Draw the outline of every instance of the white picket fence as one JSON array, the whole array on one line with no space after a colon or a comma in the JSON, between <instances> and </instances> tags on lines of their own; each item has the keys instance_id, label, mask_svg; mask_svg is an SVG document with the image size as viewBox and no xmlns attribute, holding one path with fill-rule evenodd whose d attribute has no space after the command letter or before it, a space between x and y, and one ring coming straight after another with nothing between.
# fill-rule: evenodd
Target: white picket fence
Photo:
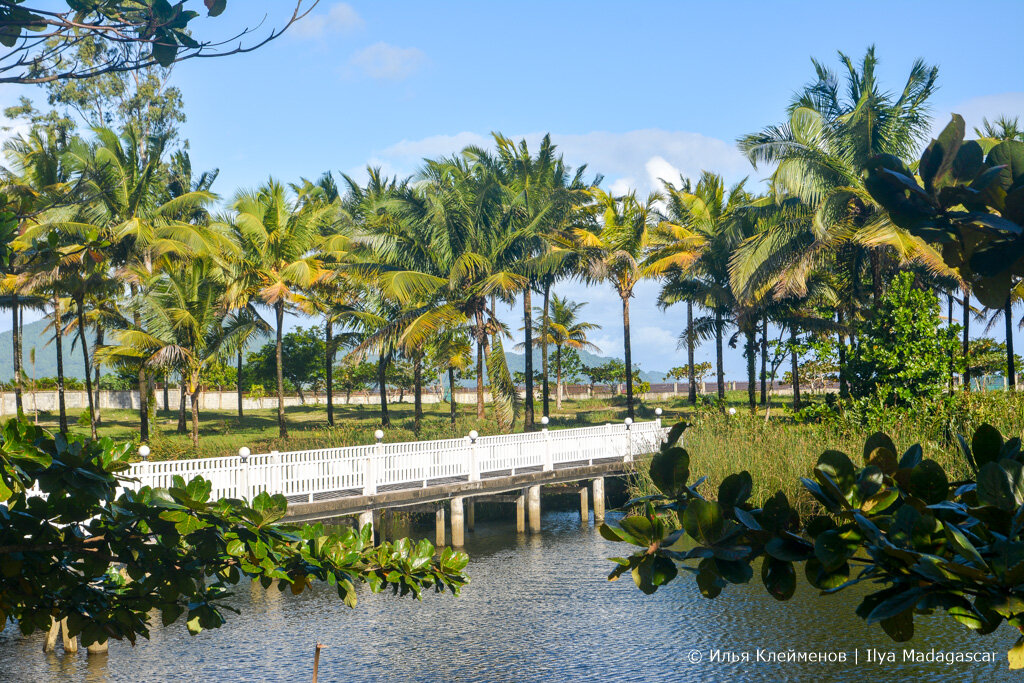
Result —
<instances>
[{"instance_id":1,"label":"white picket fence","mask_svg":"<svg viewBox=\"0 0 1024 683\"><path fill-rule=\"evenodd\" d=\"M211 497L251 498L262 492L282 493L294 502L354 495L372 495L381 490L417 488L453 481L470 481L527 471L546 471L571 464L632 460L634 456L656 451L667 432L658 421L615 424L591 427L444 440L376 444L312 450L155 462L145 461L133 464L127 474L138 482L126 486L170 487L175 475L188 480L200 474L212 483Z\"/></svg>"}]
</instances>

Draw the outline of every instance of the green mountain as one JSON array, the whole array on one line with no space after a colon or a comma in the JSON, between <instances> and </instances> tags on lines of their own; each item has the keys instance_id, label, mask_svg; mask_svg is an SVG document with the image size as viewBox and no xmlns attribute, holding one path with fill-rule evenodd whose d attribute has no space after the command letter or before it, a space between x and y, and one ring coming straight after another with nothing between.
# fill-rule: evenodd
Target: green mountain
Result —
<instances>
[{"instance_id":1,"label":"green mountain","mask_svg":"<svg viewBox=\"0 0 1024 683\"><path fill-rule=\"evenodd\" d=\"M42 320L24 325L22 345L24 373L29 378L57 377L57 357L52 332L47 330L50 320ZM84 379L84 362L76 337L64 337L62 344L64 372L66 377ZM14 378L12 332L8 330L0 334L0 381L9 381ZM93 334L87 335L91 349L95 339ZM34 367L31 358L34 350L35 356Z\"/></svg>"},{"instance_id":2,"label":"green mountain","mask_svg":"<svg viewBox=\"0 0 1024 683\"><path fill-rule=\"evenodd\" d=\"M505 352L510 372L523 372L525 368L525 353ZM594 354L584 350L578 352L582 362L589 367L598 366L606 363L614 358ZM664 371L649 371L641 368L640 372L634 376L641 380L653 383L661 383L666 381ZM539 370L542 366L542 356L540 348L534 349L533 360L535 371ZM553 363L553 350L549 355L549 362ZM621 362L622 358L615 358Z\"/></svg>"}]
</instances>

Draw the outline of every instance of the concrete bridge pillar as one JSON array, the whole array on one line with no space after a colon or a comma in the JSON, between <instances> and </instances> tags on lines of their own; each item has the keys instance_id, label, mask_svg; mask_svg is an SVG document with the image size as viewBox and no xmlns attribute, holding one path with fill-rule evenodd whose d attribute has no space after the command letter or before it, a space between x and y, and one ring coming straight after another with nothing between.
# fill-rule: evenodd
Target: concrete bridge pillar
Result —
<instances>
[{"instance_id":1,"label":"concrete bridge pillar","mask_svg":"<svg viewBox=\"0 0 1024 683\"><path fill-rule=\"evenodd\" d=\"M373 510L368 510L359 514L357 524L360 531L364 526L368 524L373 528L375 514Z\"/></svg>"},{"instance_id":2,"label":"concrete bridge pillar","mask_svg":"<svg viewBox=\"0 0 1024 683\"><path fill-rule=\"evenodd\" d=\"M451 536L452 546L456 547L460 547L464 546L464 499L460 496L451 498Z\"/></svg>"},{"instance_id":3,"label":"concrete bridge pillar","mask_svg":"<svg viewBox=\"0 0 1024 683\"><path fill-rule=\"evenodd\" d=\"M541 489L540 484L526 488L526 493L529 516L530 533L539 533L541 529Z\"/></svg>"},{"instance_id":4,"label":"concrete bridge pillar","mask_svg":"<svg viewBox=\"0 0 1024 683\"><path fill-rule=\"evenodd\" d=\"M589 520L588 486L585 485L579 488L581 520L582 525L588 524Z\"/></svg>"},{"instance_id":5,"label":"concrete bridge pillar","mask_svg":"<svg viewBox=\"0 0 1024 683\"><path fill-rule=\"evenodd\" d=\"M595 525L598 525L604 522L605 514L605 506L604 477L593 479L593 505Z\"/></svg>"},{"instance_id":6,"label":"concrete bridge pillar","mask_svg":"<svg viewBox=\"0 0 1024 683\"><path fill-rule=\"evenodd\" d=\"M445 547L445 511L443 506L439 506L436 511L435 516L435 544L438 549Z\"/></svg>"},{"instance_id":7,"label":"concrete bridge pillar","mask_svg":"<svg viewBox=\"0 0 1024 683\"><path fill-rule=\"evenodd\" d=\"M474 500L471 498L466 501L466 527L468 532L474 532L475 528L475 505Z\"/></svg>"},{"instance_id":8,"label":"concrete bridge pillar","mask_svg":"<svg viewBox=\"0 0 1024 683\"><path fill-rule=\"evenodd\" d=\"M522 533L526 531L525 516L525 495L519 495L516 500L516 518L517 532Z\"/></svg>"}]
</instances>

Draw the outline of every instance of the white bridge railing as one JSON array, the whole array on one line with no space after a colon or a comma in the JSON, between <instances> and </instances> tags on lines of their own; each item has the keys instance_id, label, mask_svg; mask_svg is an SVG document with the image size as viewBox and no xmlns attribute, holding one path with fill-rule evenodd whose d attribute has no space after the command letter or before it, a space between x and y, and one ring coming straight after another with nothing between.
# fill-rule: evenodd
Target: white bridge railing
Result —
<instances>
[{"instance_id":1,"label":"white bridge railing","mask_svg":"<svg viewBox=\"0 0 1024 683\"><path fill-rule=\"evenodd\" d=\"M252 498L262 492L280 493L290 498L312 502L317 495L372 495L382 488L395 489L420 487L460 480L476 481L485 478L525 471L547 471L571 463L592 464L596 461L630 461L634 456L656 451L666 434L660 419L653 421L480 437L416 442L386 443L379 439L377 444L290 452L274 452L250 455L244 447L237 456L167 461L145 461L133 464L127 474L138 480L137 486L170 487L174 476L180 476L187 480L200 475L212 482L212 497Z\"/></svg>"}]
</instances>

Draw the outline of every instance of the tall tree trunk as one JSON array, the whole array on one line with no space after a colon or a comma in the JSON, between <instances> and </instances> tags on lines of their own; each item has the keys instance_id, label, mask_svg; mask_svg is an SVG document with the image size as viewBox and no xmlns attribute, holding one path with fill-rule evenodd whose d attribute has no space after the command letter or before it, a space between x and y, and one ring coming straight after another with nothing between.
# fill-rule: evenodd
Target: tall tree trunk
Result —
<instances>
[{"instance_id":1,"label":"tall tree trunk","mask_svg":"<svg viewBox=\"0 0 1024 683\"><path fill-rule=\"evenodd\" d=\"M761 370L760 387L760 402L763 407L767 402L767 348L768 326L768 318L766 314L762 320L760 351Z\"/></svg>"},{"instance_id":2,"label":"tall tree trunk","mask_svg":"<svg viewBox=\"0 0 1024 683\"><path fill-rule=\"evenodd\" d=\"M545 277L543 300L542 329L541 333L542 343L542 401L543 415L548 416L550 411L549 380L549 352L547 340L549 339L549 313L551 282Z\"/></svg>"},{"instance_id":3,"label":"tall tree trunk","mask_svg":"<svg viewBox=\"0 0 1024 683\"><path fill-rule=\"evenodd\" d=\"M477 419L481 421L486 419L484 403L484 375L485 359L486 329L483 320L483 314L477 311L476 315L477 333L477 367L476 371Z\"/></svg>"},{"instance_id":4,"label":"tall tree trunk","mask_svg":"<svg viewBox=\"0 0 1024 683\"><path fill-rule=\"evenodd\" d=\"M20 417L23 413L23 383L21 338L19 322L19 303L16 291L12 296L11 308L12 312L12 347L13 368L15 383L16 414Z\"/></svg>"},{"instance_id":5,"label":"tall tree trunk","mask_svg":"<svg viewBox=\"0 0 1024 683\"><path fill-rule=\"evenodd\" d=\"M276 317L276 339L275 346L276 368L277 394L278 401L277 410L277 415L279 427L279 436L283 438L288 436L287 426L285 421L284 406L283 373L282 342L283 331L284 301L280 301L275 305Z\"/></svg>"},{"instance_id":6,"label":"tall tree trunk","mask_svg":"<svg viewBox=\"0 0 1024 683\"><path fill-rule=\"evenodd\" d=\"M755 332L752 330L745 331L746 341L747 370L748 380L748 397L749 409L751 414L756 414L756 365L757 353Z\"/></svg>"},{"instance_id":7,"label":"tall tree trunk","mask_svg":"<svg viewBox=\"0 0 1024 683\"><path fill-rule=\"evenodd\" d=\"M169 411L169 373L165 373L163 377L162 387L163 389L163 405L165 411Z\"/></svg>"},{"instance_id":8,"label":"tall tree trunk","mask_svg":"<svg viewBox=\"0 0 1024 683\"><path fill-rule=\"evenodd\" d=\"M242 382L243 360L243 356L241 348L239 348L237 354L236 382L237 400L237 414L240 422L243 418L243 391Z\"/></svg>"},{"instance_id":9,"label":"tall tree trunk","mask_svg":"<svg viewBox=\"0 0 1024 683\"><path fill-rule=\"evenodd\" d=\"M414 394L414 431L418 435L423 415L422 394L422 357L417 355L414 361L413 372Z\"/></svg>"},{"instance_id":10,"label":"tall tree trunk","mask_svg":"<svg viewBox=\"0 0 1024 683\"><path fill-rule=\"evenodd\" d=\"M100 397L101 364L94 351L93 357L95 384L95 423L98 425L102 424L101 406ZM104 331L102 326L97 322L96 329L96 348L102 346L104 341Z\"/></svg>"},{"instance_id":11,"label":"tall tree trunk","mask_svg":"<svg viewBox=\"0 0 1024 683\"><path fill-rule=\"evenodd\" d=\"M629 309L629 303L630 293L621 294L623 311L624 349L626 372L626 388L627 414L630 419L634 419L633 396L633 382L631 356L630 322Z\"/></svg>"},{"instance_id":12,"label":"tall tree trunk","mask_svg":"<svg viewBox=\"0 0 1024 683\"><path fill-rule=\"evenodd\" d=\"M148 383L146 371L144 367L140 367L137 378L138 380L139 412L140 424L140 438L142 443L147 443L149 439L149 432L150 422L148 396ZM141 331L142 327L141 313L137 305L133 311L133 324L135 329ZM133 301L138 301L139 294L139 290L137 285L133 283L129 286Z\"/></svg>"},{"instance_id":13,"label":"tall tree trunk","mask_svg":"<svg viewBox=\"0 0 1024 683\"><path fill-rule=\"evenodd\" d=\"M693 320L693 306L692 301L687 300L686 304L687 312L687 369L688 391L688 400L691 405L696 405L697 390L694 363L695 350L691 331Z\"/></svg>"},{"instance_id":14,"label":"tall tree trunk","mask_svg":"<svg viewBox=\"0 0 1024 683\"><path fill-rule=\"evenodd\" d=\"M455 369L449 365L447 372L448 372L449 387L450 419L452 427L454 428L456 424L456 411L455 378Z\"/></svg>"},{"instance_id":15,"label":"tall tree trunk","mask_svg":"<svg viewBox=\"0 0 1024 683\"><path fill-rule=\"evenodd\" d=\"M66 412L63 357L62 346L62 328L60 318L60 307L58 294L54 293L53 297L54 313L54 338L57 361L57 379L59 422L59 430L62 435L67 436L68 428Z\"/></svg>"},{"instance_id":16,"label":"tall tree trunk","mask_svg":"<svg viewBox=\"0 0 1024 683\"><path fill-rule=\"evenodd\" d=\"M791 326L790 329L791 353L791 364L792 386L793 394L792 405L794 410L798 409L801 402L800 395L800 386L798 357L796 348L797 338L795 327Z\"/></svg>"},{"instance_id":17,"label":"tall tree trunk","mask_svg":"<svg viewBox=\"0 0 1024 683\"><path fill-rule=\"evenodd\" d=\"M955 351L951 342L949 354L949 391L951 394L954 390ZM947 295L948 310L947 319L947 326L952 333L954 309L954 299L952 290L948 290Z\"/></svg>"},{"instance_id":18,"label":"tall tree trunk","mask_svg":"<svg viewBox=\"0 0 1024 683\"><path fill-rule=\"evenodd\" d=\"M562 399L562 375L561 352L561 345L556 346L556 409L561 411Z\"/></svg>"},{"instance_id":19,"label":"tall tree trunk","mask_svg":"<svg viewBox=\"0 0 1024 683\"><path fill-rule=\"evenodd\" d=\"M391 425L389 417L386 388L386 373L390 352L385 353L382 348L378 359L377 370L377 376L379 392L381 419L381 423L382 427L390 427Z\"/></svg>"},{"instance_id":20,"label":"tall tree trunk","mask_svg":"<svg viewBox=\"0 0 1024 683\"><path fill-rule=\"evenodd\" d=\"M525 384L524 421L523 425L524 431L532 431L534 427L534 402L533 391L534 387L533 368L532 300L532 293L530 285L524 289L523 300L524 314Z\"/></svg>"},{"instance_id":21,"label":"tall tree trunk","mask_svg":"<svg viewBox=\"0 0 1024 683\"><path fill-rule=\"evenodd\" d=\"M1013 338L1013 331L1012 304L1011 299L1008 295L1004 308L1004 314L1006 338L1007 362L1007 385L1010 391L1015 391L1016 387L1016 377Z\"/></svg>"},{"instance_id":22,"label":"tall tree trunk","mask_svg":"<svg viewBox=\"0 0 1024 683\"><path fill-rule=\"evenodd\" d=\"M199 412L199 401L200 385L198 376L194 376L190 379L193 386L191 393L191 438L194 448L198 448Z\"/></svg>"},{"instance_id":23,"label":"tall tree trunk","mask_svg":"<svg viewBox=\"0 0 1024 683\"><path fill-rule=\"evenodd\" d=\"M333 337L333 328L332 321L328 318L325 322L326 352L325 364L327 413L328 424L334 426L333 395L333 366L335 351Z\"/></svg>"},{"instance_id":24,"label":"tall tree trunk","mask_svg":"<svg viewBox=\"0 0 1024 683\"><path fill-rule=\"evenodd\" d=\"M849 391L846 367L846 336L841 329L838 333L838 354L840 397L846 399L849 395ZM837 322L841 328L843 324L842 313L837 310Z\"/></svg>"},{"instance_id":25,"label":"tall tree trunk","mask_svg":"<svg viewBox=\"0 0 1024 683\"><path fill-rule=\"evenodd\" d=\"M84 315L84 300L80 296L76 301L78 328L79 340L82 350L84 365L84 375L86 387L87 399L90 421L90 431L92 439L97 439L96 416L94 402L89 353L86 339Z\"/></svg>"},{"instance_id":26,"label":"tall tree trunk","mask_svg":"<svg viewBox=\"0 0 1024 683\"><path fill-rule=\"evenodd\" d=\"M970 380L971 382L970 369L969 338L970 322L970 304L969 300L970 296L969 291L965 289L962 302L963 306L963 324L962 347L962 353L964 365L963 380L965 391L970 391Z\"/></svg>"},{"instance_id":27,"label":"tall tree trunk","mask_svg":"<svg viewBox=\"0 0 1024 683\"><path fill-rule=\"evenodd\" d=\"M179 395L178 418L176 430L179 434L187 433L186 416L186 410L188 394L186 387L186 383L182 372L179 381Z\"/></svg>"},{"instance_id":28,"label":"tall tree trunk","mask_svg":"<svg viewBox=\"0 0 1024 683\"><path fill-rule=\"evenodd\" d=\"M723 402L723 410L725 397L723 344L723 317L720 310L715 310L715 317L716 352L717 390L718 399Z\"/></svg>"}]
</instances>

